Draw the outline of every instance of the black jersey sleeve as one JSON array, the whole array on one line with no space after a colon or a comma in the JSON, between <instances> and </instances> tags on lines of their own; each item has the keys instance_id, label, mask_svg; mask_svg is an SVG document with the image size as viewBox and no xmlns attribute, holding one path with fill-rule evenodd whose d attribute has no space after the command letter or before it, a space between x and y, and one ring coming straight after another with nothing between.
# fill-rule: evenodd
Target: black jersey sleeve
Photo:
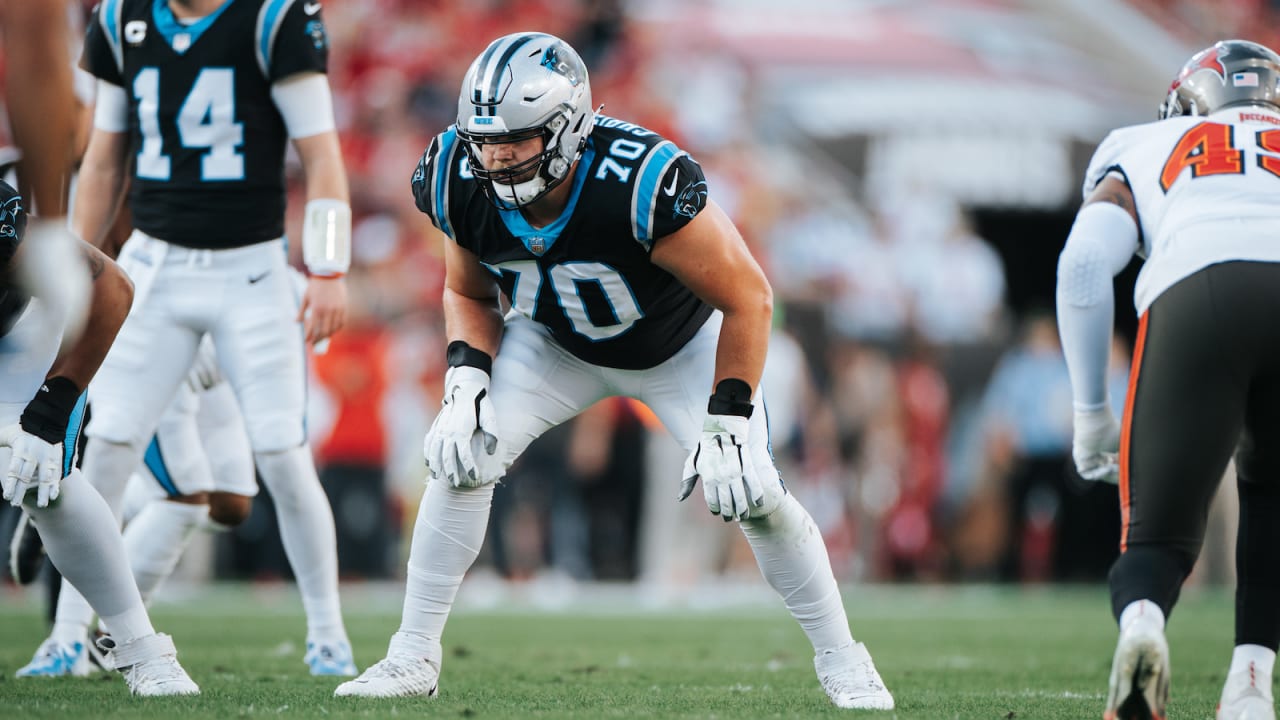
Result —
<instances>
[{"instance_id":1,"label":"black jersey sleeve","mask_svg":"<svg viewBox=\"0 0 1280 720\"><path fill-rule=\"evenodd\" d=\"M673 233L685 226L705 207L707 200L707 184L701 167L693 158L667 140L653 148L642 166L635 186L632 206L634 210L633 231L635 239L649 250L657 239Z\"/></svg>"},{"instance_id":2,"label":"black jersey sleeve","mask_svg":"<svg viewBox=\"0 0 1280 720\"><path fill-rule=\"evenodd\" d=\"M455 129L451 128L435 138L421 158L413 174L411 186L417 208L428 216L433 224L452 239L456 240L450 210L452 173L448 172L456 163L456 157L460 147Z\"/></svg>"},{"instance_id":3,"label":"black jersey sleeve","mask_svg":"<svg viewBox=\"0 0 1280 720\"><path fill-rule=\"evenodd\" d=\"M329 45L319 0L265 0L259 14L255 39L259 65L270 83L301 72L327 72Z\"/></svg>"},{"instance_id":4,"label":"black jersey sleeve","mask_svg":"<svg viewBox=\"0 0 1280 720\"><path fill-rule=\"evenodd\" d=\"M98 78L119 86L125 85L121 72L122 62L122 10L123 0L103 0L97 7L87 29L80 64L83 69Z\"/></svg>"}]
</instances>

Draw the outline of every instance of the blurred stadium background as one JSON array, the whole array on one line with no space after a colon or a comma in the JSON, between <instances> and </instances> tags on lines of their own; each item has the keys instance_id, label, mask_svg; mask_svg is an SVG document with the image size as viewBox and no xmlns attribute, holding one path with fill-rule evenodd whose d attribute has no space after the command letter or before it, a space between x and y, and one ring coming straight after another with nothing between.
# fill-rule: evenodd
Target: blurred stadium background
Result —
<instances>
[{"instance_id":1,"label":"blurred stadium background","mask_svg":"<svg viewBox=\"0 0 1280 720\"><path fill-rule=\"evenodd\" d=\"M1191 52L1218 39L1240 37L1275 45L1279 3L1271 0L465 0L326 0L332 79L356 214L351 323L314 362L310 429L337 521L343 582L399 580L423 482L421 439L438 404L443 365L440 246L410 199L409 176L428 140L454 119L458 84L468 62L496 35L540 29L565 37L583 53L604 111L659 131L701 159L714 196L733 216L774 283L778 311L767 377L774 448L789 486L819 521L839 579L847 583L1098 583L1116 553L1119 522L1115 488L1081 483L1070 467L1070 393L1053 320L1055 262L1079 202L1080 177L1095 145L1111 127L1152 119L1172 76ZM498 490L487 545L468 584L503 580L556 595L588 581L636 583L652 598L688 598L712 584L764 586L741 537L707 515L701 502L675 503L682 453L642 406L607 402L537 442ZM248 523L230 533L202 536L159 601L218 580L283 581L289 576L265 488ZM1195 583L1230 584L1233 537L1231 497L1224 496ZM1120 277L1113 400L1122 403L1132 328L1132 268ZM34 592L3 584L0 597L19 605ZM295 188L289 233L296 236L303 203ZM0 522L5 539L15 518L6 506Z\"/></svg>"}]
</instances>

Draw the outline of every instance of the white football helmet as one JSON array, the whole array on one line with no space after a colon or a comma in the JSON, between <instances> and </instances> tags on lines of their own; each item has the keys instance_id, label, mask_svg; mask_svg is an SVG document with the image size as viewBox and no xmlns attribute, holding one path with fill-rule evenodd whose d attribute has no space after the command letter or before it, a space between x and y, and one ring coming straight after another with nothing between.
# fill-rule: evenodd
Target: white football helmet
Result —
<instances>
[{"instance_id":1,"label":"white football helmet","mask_svg":"<svg viewBox=\"0 0 1280 720\"><path fill-rule=\"evenodd\" d=\"M466 147L472 171L488 198L500 208L509 209L532 203L564 180L583 150L594 123L588 72L578 53L561 39L545 33L521 32L496 39L472 64L462 83L458 106L457 132ZM481 161L481 146L488 144L516 142L542 136L545 145L542 154L505 169L486 170Z\"/></svg>"}]
</instances>

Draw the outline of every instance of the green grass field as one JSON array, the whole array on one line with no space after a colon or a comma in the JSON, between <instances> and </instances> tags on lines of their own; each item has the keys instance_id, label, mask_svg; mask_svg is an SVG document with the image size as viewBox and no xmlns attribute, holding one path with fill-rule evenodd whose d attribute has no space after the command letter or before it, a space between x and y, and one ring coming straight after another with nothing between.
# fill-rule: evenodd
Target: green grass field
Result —
<instances>
[{"instance_id":1,"label":"green grass field","mask_svg":"<svg viewBox=\"0 0 1280 720\"><path fill-rule=\"evenodd\" d=\"M131 699L118 676L55 681L15 680L12 676L46 634L39 606L31 594L0 595L0 714L7 718L549 718L807 718L845 716L940 720L955 718L1076 720L1100 717L1115 636L1104 588L848 587L844 591L855 636L868 644L899 708L891 713L850 713L830 706L816 681L806 640L780 604L739 604L717 609L645 610L642 604L617 601L628 592L617 588L594 600L588 595L555 611L524 611L513 601L488 609L460 607L449 623L440 696L433 700L358 701L331 697L336 680L311 678L301 662L304 622L294 593L221 585L186 602L167 601L153 610L158 627L174 635L184 664L204 691L197 699ZM1232 598L1223 591L1187 592L1169 628L1173 673L1170 719L1211 719L1232 646ZM399 587L344 590L344 611L361 668L380 658L399 620Z\"/></svg>"}]
</instances>

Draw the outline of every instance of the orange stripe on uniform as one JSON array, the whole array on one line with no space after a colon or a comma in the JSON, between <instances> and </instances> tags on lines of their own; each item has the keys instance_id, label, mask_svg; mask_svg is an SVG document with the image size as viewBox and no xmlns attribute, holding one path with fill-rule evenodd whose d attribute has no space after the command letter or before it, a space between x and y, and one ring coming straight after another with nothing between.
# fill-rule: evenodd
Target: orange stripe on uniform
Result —
<instances>
[{"instance_id":1,"label":"orange stripe on uniform","mask_svg":"<svg viewBox=\"0 0 1280 720\"><path fill-rule=\"evenodd\" d=\"M1131 429L1136 393L1145 346L1145 341L1147 333L1149 310L1140 316L1132 361L1122 422L1119 455L1119 491L1122 526L1120 545L1121 554L1126 551L1130 522L1130 451Z\"/></svg>"}]
</instances>

